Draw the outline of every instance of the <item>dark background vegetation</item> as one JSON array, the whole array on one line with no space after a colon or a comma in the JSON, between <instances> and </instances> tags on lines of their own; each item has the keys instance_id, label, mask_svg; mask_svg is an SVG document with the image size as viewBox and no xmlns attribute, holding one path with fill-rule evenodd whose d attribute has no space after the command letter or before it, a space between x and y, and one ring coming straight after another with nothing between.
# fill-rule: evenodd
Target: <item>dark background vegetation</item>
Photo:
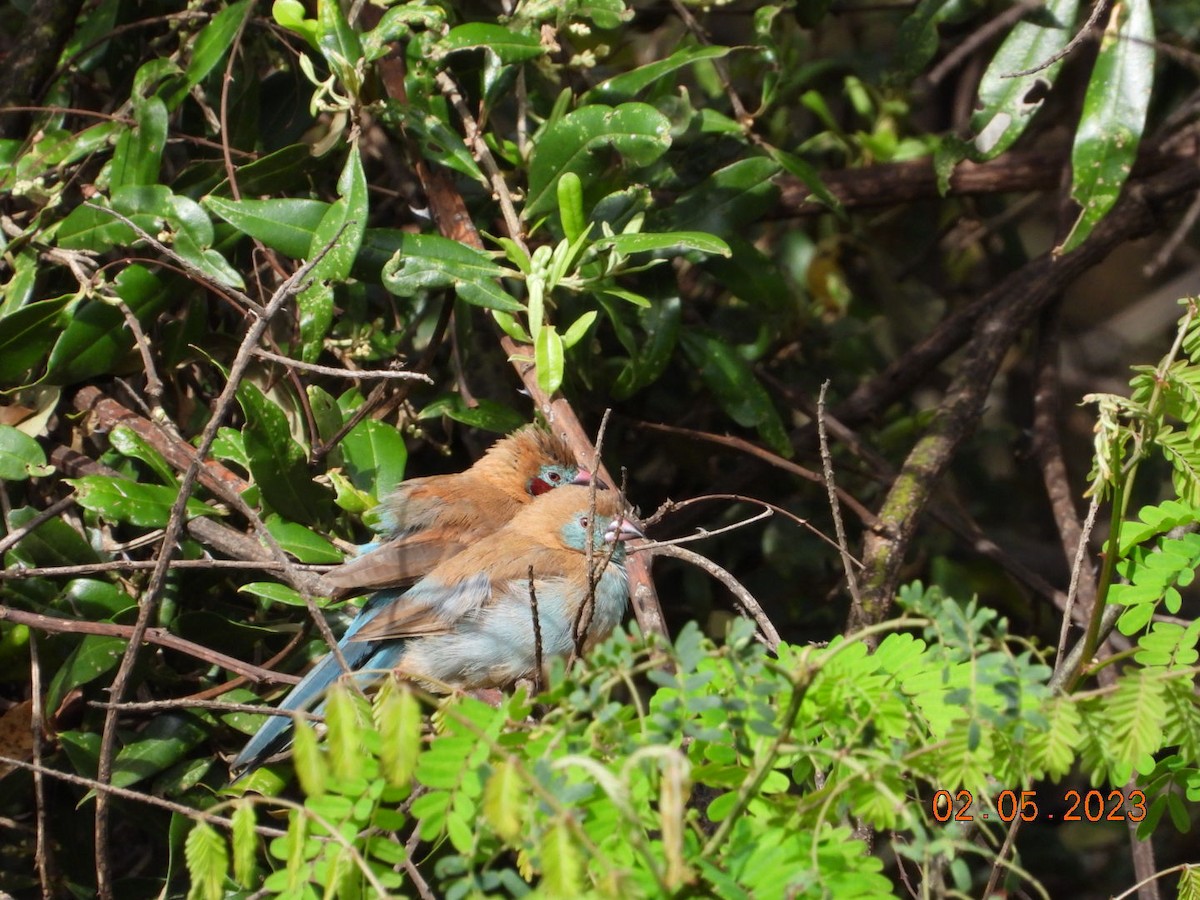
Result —
<instances>
[{"instance_id":1,"label":"dark background vegetation","mask_svg":"<svg viewBox=\"0 0 1200 900\"><path fill-rule=\"evenodd\" d=\"M548 49L489 83L483 52L456 53L443 62L491 140L502 173L519 203L529 167L514 151L520 116L533 133L564 89L578 100L610 77L704 44L735 48L726 55L669 70L637 94L671 121L670 149L644 166L605 146L584 186L587 207L628 184L648 187L645 231L706 231L729 243L730 257L687 250L614 282L651 300L647 309L589 291L558 293L558 322L598 308L599 321L565 357L559 409L593 437L610 409L602 458L646 517L667 501L722 495L669 513L649 530L658 539L724 526L754 515L763 499L807 521L807 530L783 515L693 545L747 587L786 642L821 641L888 618L898 586L916 580L999 611L1014 632L1042 649L1055 647L1093 460L1094 392L1127 394L1130 365L1152 365L1170 348L1182 299L1200 286L1200 259L1191 227L1200 185L1195 124L1200 6L1181 0L1153 4L1154 34L1141 38L1154 80L1145 123L1131 134L1122 198L1072 252L1056 253L1080 214L1072 194L1072 148L1081 120L1105 131L1120 124L1084 102L1095 75L1103 23L1127 13L1099 0L1099 25L1083 28L1090 6L1061 27L1081 39L1026 100L1041 108L1014 145L991 160L969 150L978 84L1016 20L1008 2L801 2L615 4L568 4L520 26ZM152 236L174 235L175 256L129 233L75 236L85 200L111 201L113 184L164 186L177 197L345 199L338 182L355 128L366 185L365 224L385 248L329 275L328 325L312 325L289 302L268 329L262 347L329 368L384 369L393 362L429 374L432 383L387 382L368 417L399 429L408 458L390 471L421 475L465 468L499 432L551 408L509 360L488 312L438 288L398 297L379 279L397 230L471 240L509 233L495 198L477 180L442 167L447 147L412 124L430 119L467 134L427 69L409 56L405 99L377 58L364 63L364 84L349 117L309 109L312 90L298 59L322 57L257 2L201 73L196 40L223 4L36 1L0 4L0 416L36 440L55 469L1 474L7 535L73 490L64 479L114 472L153 484L152 452L118 452L108 438L121 421L170 424L146 438L161 453L202 433L251 319L240 299L179 265L214 252L242 277L244 294L261 304L322 242L292 255L203 207L215 228L192 258L176 236L188 227L148 200L133 217ZM134 628L138 598L154 594L146 624L258 664L285 648L295 632L272 633L306 618L299 593L273 605L239 587L278 576L241 570L175 570L157 584L147 569L0 581L4 608ZM118 724L84 700L106 700L129 632L114 632L85 667L78 633L0 622L0 702L14 709L32 697L31 666L55 700L37 754L50 767L91 777L104 754L99 735ZM1 886L20 897L38 894L38 834L48 826L62 883L94 886L92 806L79 787L48 779L39 820L27 771L0 779ZM1022 862L1054 896L1104 896L1194 854L1194 840L1163 823L1154 836L1158 858L1136 874L1125 827L1035 825L1020 836ZM167 516L163 507L141 518L97 501L63 505L46 528L4 543L6 568L154 558ZM245 375L285 416L302 454L277 479L341 471L368 494L382 463L356 470L299 400L313 384L351 409L377 385L256 360ZM250 463L216 449L256 513L275 512L345 546L367 538L360 511L324 486L304 515L282 509L267 471L285 438L255 433L245 400L230 407L225 424L243 434ZM166 876L165 815L121 800L108 836L110 878L133 879L117 896L152 895ZM658 559L652 578L669 636L693 619L716 640L737 608L723 585L681 560ZM149 648L123 667L123 700L165 699L213 689L226 675L169 650ZM163 111L167 129L162 148L126 154L126 165L149 165L144 179L113 172L121 141L145 139L138 76L156 58L196 76ZM181 739L168 792L186 801L225 777L213 758L236 749L244 735L212 719ZM180 557L266 559L245 511L204 481L198 496L224 505L223 536L191 529ZM829 443L850 553L864 562L854 603L838 551L811 531L835 537L815 425L825 383ZM156 293L132 314L100 299L131 261L156 274ZM1132 507L1173 497L1170 465L1147 462ZM442 3L449 24L499 20L507 6ZM443 212L462 200L474 227L456 234ZM530 247L560 239L557 214L530 235ZM324 545L305 553L282 541L300 562L333 563ZM126 748L146 721L134 712L118 726ZM87 147L78 136L106 121L113 130ZM1094 579L1084 579L1081 610L1094 598ZM381 113L387 99L414 118ZM140 320L142 353L125 316ZM305 572L282 578L302 592Z\"/></svg>"}]
</instances>

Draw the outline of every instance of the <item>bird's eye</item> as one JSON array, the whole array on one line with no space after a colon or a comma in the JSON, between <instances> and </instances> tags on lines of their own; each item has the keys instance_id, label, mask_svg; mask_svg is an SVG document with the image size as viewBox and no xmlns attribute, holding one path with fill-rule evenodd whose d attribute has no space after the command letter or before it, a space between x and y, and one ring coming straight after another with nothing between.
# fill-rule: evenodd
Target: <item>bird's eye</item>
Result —
<instances>
[{"instance_id":1,"label":"bird's eye","mask_svg":"<svg viewBox=\"0 0 1200 900\"><path fill-rule=\"evenodd\" d=\"M552 482L559 482L562 477L560 473L554 471L548 472L547 478Z\"/></svg>"},{"instance_id":2,"label":"bird's eye","mask_svg":"<svg viewBox=\"0 0 1200 900\"><path fill-rule=\"evenodd\" d=\"M583 528L587 528L589 525L589 519L586 515L580 518L580 524Z\"/></svg>"}]
</instances>

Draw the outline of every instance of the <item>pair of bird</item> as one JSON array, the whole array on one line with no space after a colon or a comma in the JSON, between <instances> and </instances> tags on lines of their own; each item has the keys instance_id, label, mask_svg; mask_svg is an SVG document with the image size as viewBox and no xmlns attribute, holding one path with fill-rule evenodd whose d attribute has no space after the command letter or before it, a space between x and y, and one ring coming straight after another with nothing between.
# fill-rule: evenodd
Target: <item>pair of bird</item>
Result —
<instances>
[{"instance_id":1,"label":"pair of bird","mask_svg":"<svg viewBox=\"0 0 1200 900\"><path fill-rule=\"evenodd\" d=\"M390 538L325 576L337 596L374 592L338 644L347 666L363 683L392 671L428 686L473 689L507 686L536 672L539 657L567 656L576 646L576 630L581 620L587 628L585 647L608 636L620 621L628 601L624 540L643 535L624 515L617 492L590 490L591 474L577 465L564 440L537 426L527 426L496 443L466 472L407 480L385 501L381 521ZM290 743L292 717L271 716L230 764L236 774L255 767ZM304 710L318 702L344 671L336 657L327 653L280 703L280 710ZM588 543L594 564L607 562L597 578L588 571Z\"/></svg>"}]
</instances>

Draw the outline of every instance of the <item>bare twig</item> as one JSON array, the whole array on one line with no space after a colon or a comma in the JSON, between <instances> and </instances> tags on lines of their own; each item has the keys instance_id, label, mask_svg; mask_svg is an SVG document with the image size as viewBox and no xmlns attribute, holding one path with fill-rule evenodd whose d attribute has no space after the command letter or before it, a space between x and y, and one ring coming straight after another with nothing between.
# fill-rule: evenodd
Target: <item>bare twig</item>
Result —
<instances>
[{"instance_id":1,"label":"bare twig","mask_svg":"<svg viewBox=\"0 0 1200 900\"><path fill-rule=\"evenodd\" d=\"M74 491L71 494L53 503L24 525L14 530L0 539L0 555L4 554L7 550L17 544L44 523L52 519L75 503ZM0 578L4 577L10 570L0 570Z\"/></svg>"},{"instance_id":2,"label":"bare twig","mask_svg":"<svg viewBox=\"0 0 1200 900\"><path fill-rule=\"evenodd\" d=\"M402 380L422 380L432 385L433 381L426 373L411 371L383 370L353 370L304 362L265 350L257 347L253 353L259 357L292 368L340 378L371 380L385 379Z\"/></svg>"},{"instance_id":3,"label":"bare twig","mask_svg":"<svg viewBox=\"0 0 1200 900\"><path fill-rule=\"evenodd\" d=\"M140 792L44 766L0 755L0 763L42 774L63 782L79 786L96 792L98 796L114 797L160 808L193 820L229 829L233 826L229 818L205 812L190 806ZM261 836L272 838L287 836L285 830L256 825L255 832Z\"/></svg>"},{"instance_id":4,"label":"bare twig","mask_svg":"<svg viewBox=\"0 0 1200 900\"><path fill-rule=\"evenodd\" d=\"M826 432L825 403L830 382L826 380L821 386L818 401L818 410L817 421L823 472L839 550L853 606L861 607L861 596L859 590L852 557L850 553L843 520L841 515L833 468L833 463Z\"/></svg>"},{"instance_id":5,"label":"bare twig","mask_svg":"<svg viewBox=\"0 0 1200 900\"><path fill-rule=\"evenodd\" d=\"M49 825L43 773L35 770L33 775L36 817L35 861L44 900L51 900L54 896L53 880L51 876L53 844L49 839L48 830ZM37 636L31 633L29 642L31 683L31 722L33 762L41 767L43 758L43 736L45 732L45 713L43 703L43 690Z\"/></svg>"},{"instance_id":6,"label":"bare twig","mask_svg":"<svg viewBox=\"0 0 1200 900\"><path fill-rule=\"evenodd\" d=\"M754 504L770 510L794 522L817 537L835 550L839 549L836 541L826 536L807 520L800 517L780 506L757 498L736 494L708 494L681 501L667 500L647 522L651 524L661 520L665 515L696 503L723 500ZM854 565L862 565L854 561Z\"/></svg>"},{"instance_id":7,"label":"bare twig","mask_svg":"<svg viewBox=\"0 0 1200 900\"><path fill-rule=\"evenodd\" d=\"M82 205L111 216L131 228L135 234L177 265L191 277L208 286L216 292L221 293L232 298L261 317L266 316L266 309L243 292L233 287L216 282L205 272L148 233L133 220L116 210L86 200ZM307 272L314 263L309 261L301 271Z\"/></svg>"},{"instance_id":8,"label":"bare twig","mask_svg":"<svg viewBox=\"0 0 1200 900\"><path fill-rule=\"evenodd\" d=\"M753 595L729 572L702 555L678 546L655 544L650 548L655 555L672 557L682 560L698 567L723 584L732 594L745 615L754 620L758 627L762 642L774 652L781 641L781 637Z\"/></svg>"},{"instance_id":9,"label":"bare twig","mask_svg":"<svg viewBox=\"0 0 1200 900\"><path fill-rule=\"evenodd\" d=\"M457 85L447 72L441 70L436 77L436 82L443 94L451 103L462 120L466 130L465 139L475 157L486 173L492 188L493 194L499 205L510 237L524 248L523 231L510 191L472 113L467 106Z\"/></svg>"},{"instance_id":10,"label":"bare twig","mask_svg":"<svg viewBox=\"0 0 1200 900\"><path fill-rule=\"evenodd\" d=\"M945 76L983 45L987 43L996 35L1009 29L1030 11L1044 7L1044 0L1019 0L970 34L942 58L929 72L923 80L932 86L938 85Z\"/></svg>"},{"instance_id":11,"label":"bare twig","mask_svg":"<svg viewBox=\"0 0 1200 900\"><path fill-rule=\"evenodd\" d=\"M533 565L528 566L528 583L535 648L535 669L533 681L535 693L541 693L543 685L543 647Z\"/></svg>"},{"instance_id":12,"label":"bare twig","mask_svg":"<svg viewBox=\"0 0 1200 900\"><path fill-rule=\"evenodd\" d=\"M1091 13L1085 23L1072 39L1061 49L1040 63L1028 69L1004 74L1000 77L1007 78L1015 78L1034 74L1047 68L1071 53L1087 38L1105 10L1110 8L1110 0L1095 0Z\"/></svg>"},{"instance_id":13,"label":"bare twig","mask_svg":"<svg viewBox=\"0 0 1200 900\"><path fill-rule=\"evenodd\" d=\"M824 485L824 480L821 474L782 457L739 437L719 434L646 421L638 421L639 427L668 434L674 434L723 446L746 453L775 467L817 485ZM873 527L876 516L854 497L840 488L835 488L841 503L850 508L865 527Z\"/></svg>"},{"instance_id":14,"label":"bare twig","mask_svg":"<svg viewBox=\"0 0 1200 900\"><path fill-rule=\"evenodd\" d=\"M696 533L677 538L665 540L657 540L645 543L640 543L637 547L631 548L631 552L641 552L652 551L659 547L670 546L675 546L707 539L720 534L740 529L759 521L771 518L775 512L774 508L768 506L764 510L749 518L713 530L701 529ZM680 505L673 508L682 508Z\"/></svg>"},{"instance_id":15,"label":"bare twig","mask_svg":"<svg viewBox=\"0 0 1200 900\"><path fill-rule=\"evenodd\" d=\"M143 630L141 638L145 642L181 652L210 664L214 664L240 675L255 682L271 682L296 683L301 679L294 676L277 673L225 655L179 637L161 628L148 628ZM135 633L135 627L105 622L95 622L69 619L24 611L0 605L0 621L8 621L49 633L71 633L113 636L131 640Z\"/></svg>"},{"instance_id":16,"label":"bare twig","mask_svg":"<svg viewBox=\"0 0 1200 900\"><path fill-rule=\"evenodd\" d=\"M24 580L37 577L68 577L109 572L153 570L158 564L156 559L146 560L120 560L88 564L22 568L16 566L0 571L0 580ZM331 570L336 566L326 565L286 564L268 560L224 560L212 559L180 560L172 559L169 568L177 569L214 570L219 569L273 571L282 571L293 567L301 571L317 572Z\"/></svg>"}]
</instances>

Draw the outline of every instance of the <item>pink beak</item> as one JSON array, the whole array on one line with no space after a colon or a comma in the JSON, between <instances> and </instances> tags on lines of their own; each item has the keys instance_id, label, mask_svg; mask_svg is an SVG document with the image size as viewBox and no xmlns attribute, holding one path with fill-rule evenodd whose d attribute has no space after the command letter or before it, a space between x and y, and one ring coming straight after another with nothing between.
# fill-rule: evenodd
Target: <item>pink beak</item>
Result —
<instances>
[{"instance_id":1,"label":"pink beak","mask_svg":"<svg viewBox=\"0 0 1200 900\"><path fill-rule=\"evenodd\" d=\"M607 527L604 537L605 543L614 543L632 539L645 537L642 531L634 525L632 521L622 518L617 518Z\"/></svg>"}]
</instances>

